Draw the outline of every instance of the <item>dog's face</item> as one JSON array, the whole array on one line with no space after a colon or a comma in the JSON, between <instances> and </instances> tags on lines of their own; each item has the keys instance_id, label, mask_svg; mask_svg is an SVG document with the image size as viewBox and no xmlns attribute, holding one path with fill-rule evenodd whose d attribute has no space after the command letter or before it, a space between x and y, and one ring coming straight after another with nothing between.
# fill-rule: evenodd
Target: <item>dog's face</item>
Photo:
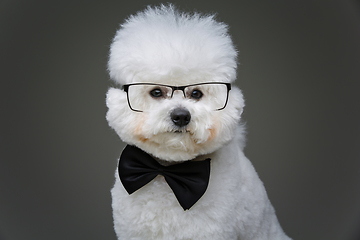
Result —
<instances>
[{"instance_id":1,"label":"dog's face","mask_svg":"<svg viewBox=\"0 0 360 240\"><path fill-rule=\"evenodd\" d=\"M177 12L171 5L158 8L150 8L131 17L124 23L118 31L111 46L108 67L111 78L125 88L121 89L111 88L107 95L107 105L109 109L107 119L111 127L114 128L124 142L135 145L158 158L170 161L180 161L189 160L203 154L211 153L233 138L235 128L239 120L244 104L241 92L238 88L234 87L229 91L228 85L236 79L236 59L237 53L227 32L227 26L216 21L213 16L202 16L198 14L184 14ZM210 84L215 82L219 84Z\"/></svg>"},{"instance_id":2,"label":"dog's face","mask_svg":"<svg viewBox=\"0 0 360 240\"><path fill-rule=\"evenodd\" d=\"M190 76L175 77L170 75L168 82L162 77L148 84L149 80L135 82L138 84L128 86L124 89L111 88L107 95L107 105L109 109L107 116L110 126L115 129L123 141L138 147L158 158L170 161L182 161L192 159L199 155L211 153L233 138L235 127L239 120L244 104L240 90L234 87L229 91L228 84L199 79L189 82ZM191 85L185 87L184 82Z\"/></svg>"}]
</instances>

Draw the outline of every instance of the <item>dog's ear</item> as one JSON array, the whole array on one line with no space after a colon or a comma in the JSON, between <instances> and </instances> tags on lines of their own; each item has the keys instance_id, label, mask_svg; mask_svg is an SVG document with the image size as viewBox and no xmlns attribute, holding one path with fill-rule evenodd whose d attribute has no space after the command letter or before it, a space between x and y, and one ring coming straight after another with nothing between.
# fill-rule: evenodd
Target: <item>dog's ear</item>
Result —
<instances>
[{"instance_id":1,"label":"dog's ear","mask_svg":"<svg viewBox=\"0 0 360 240\"><path fill-rule=\"evenodd\" d=\"M106 95L106 104L108 108L112 107L112 106L116 105L120 102L125 100L126 102L126 94L124 90L116 88L109 88L109 89Z\"/></svg>"},{"instance_id":2,"label":"dog's ear","mask_svg":"<svg viewBox=\"0 0 360 240\"><path fill-rule=\"evenodd\" d=\"M241 116L243 112L245 105L244 97L243 96L242 92L238 87L234 86L233 85L232 89L229 94L228 106L228 110L233 111L235 111L234 110L238 112L236 115Z\"/></svg>"},{"instance_id":3,"label":"dog's ear","mask_svg":"<svg viewBox=\"0 0 360 240\"><path fill-rule=\"evenodd\" d=\"M116 88L109 88L109 89L106 95L106 104L109 110L107 114L107 120L111 122L112 117L110 116L115 114L117 115L123 112L128 110L127 97L126 92L123 90Z\"/></svg>"}]
</instances>

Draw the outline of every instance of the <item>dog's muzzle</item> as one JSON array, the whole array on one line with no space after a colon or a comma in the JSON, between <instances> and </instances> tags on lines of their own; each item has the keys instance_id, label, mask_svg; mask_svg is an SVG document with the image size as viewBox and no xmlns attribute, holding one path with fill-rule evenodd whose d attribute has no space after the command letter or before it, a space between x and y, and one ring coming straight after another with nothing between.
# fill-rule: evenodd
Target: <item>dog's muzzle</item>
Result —
<instances>
[{"instance_id":1,"label":"dog's muzzle","mask_svg":"<svg viewBox=\"0 0 360 240\"><path fill-rule=\"evenodd\" d=\"M174 124L178 127L183 127L189 124L189 123L191 119L191 115L189 111L183 108L175 108L170 114L171 119Z\"/></svg>"}]
</instances>

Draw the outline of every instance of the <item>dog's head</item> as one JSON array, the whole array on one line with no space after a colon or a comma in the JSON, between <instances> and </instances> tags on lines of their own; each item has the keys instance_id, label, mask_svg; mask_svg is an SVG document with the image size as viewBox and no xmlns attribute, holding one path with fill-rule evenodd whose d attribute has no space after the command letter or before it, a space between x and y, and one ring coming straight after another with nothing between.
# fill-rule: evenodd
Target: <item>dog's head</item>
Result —
<instances>
[{"instance_id":1,"label":"dog's head","mask_svg":"<svg viewBox=\"0 0 360 240\"><path fill-rule=\"evenodd\" d=\"M158 158L169 161L181 161L193 159L197 156L213 152L232 139L244 105L243 97L239 89L230 85L236 79L236 59L237 53L227 32L227 26L214 20L214 16L202 16L198 14L191 15L177 12L171 5L157 8L149 8L129 18L118 31L111 46L110 55L108 66L111 78L120 85L122 89L110 88L107 95L107 104L108 108L107 119L110 125L119 135L123 141L140 148Z\"/></svg>"}]
</instances>

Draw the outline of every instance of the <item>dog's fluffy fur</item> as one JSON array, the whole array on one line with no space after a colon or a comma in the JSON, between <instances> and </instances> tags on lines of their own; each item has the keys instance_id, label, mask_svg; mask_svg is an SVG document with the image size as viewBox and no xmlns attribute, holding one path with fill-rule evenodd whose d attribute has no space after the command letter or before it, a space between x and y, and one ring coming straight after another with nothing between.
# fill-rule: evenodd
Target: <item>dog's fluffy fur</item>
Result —
<instances>
[{"instance_id":1,"label":"dog's fluffy fur","mask_svg":"<svg viewBox=\"0 0 360 240\"><path fill-rule=\"evenodd\" d=\"M128 106L126 93L122 89L110 88L107 94L107 104L108 108L107 119L110 125L125 143L137 146L161 161L176 162L197 159L211 158L211 170L209 186L206 192L190 210L184 211L180 206L170 188L160 175L151 182L131 195L126 192L119 179L117 171L115 185L112 190L114 226L119 239L134 240L155 240L190 239L194 240L271 239L276 240L289 239L284 233L279 224L263 185L249 160L244 155L244 127L239 123L244 104L242 92L233 85L226 108L219 111L210 110L205 103L195 103L177 96L163 104L141 113L133 111ZM217 22L212 15L188 14L178 12L172 5L149 8L128 18L118 31L111 46L108 67L111 78L120 85L132 83L155 83L179 86L197 83L212 82L232 82L236 79L237 53L233 45L225 24ZM179 132L169 116L172 109L182 107L191 113L191 121L186 127L186 131Z\"/></svg>"}]
</instances>

